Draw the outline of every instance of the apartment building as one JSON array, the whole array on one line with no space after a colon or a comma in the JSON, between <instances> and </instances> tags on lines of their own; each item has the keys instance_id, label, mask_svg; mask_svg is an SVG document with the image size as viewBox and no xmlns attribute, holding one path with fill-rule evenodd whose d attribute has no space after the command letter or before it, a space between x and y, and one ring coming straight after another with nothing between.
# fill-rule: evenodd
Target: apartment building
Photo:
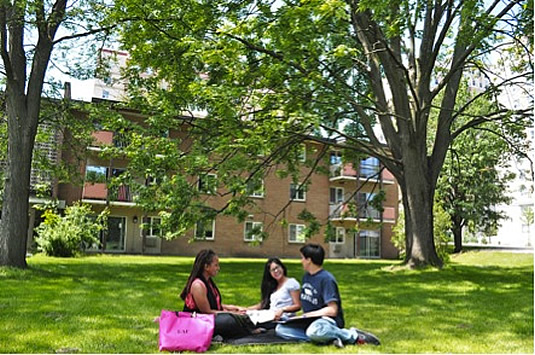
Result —
<instances>
[{"instance_id":1,"label":"apartment building","mask_svg":"<svg viewBox=\"0 0 535 355\"><path fill-rule=\"evenodd\" d=\"M123 159L103 160L100 153L106 144L121 148L126 142L115 132L97 129L93 134L93 143L87 149L87 159L80 167L80 171L87 179L83 186L65 184L58 187L58 198L70 205L77 200L90 204L95 212L99 212L106 207L110 209L108 235L101 235L101 244L93 247L94 251L110 253L139 253L159 255L175 255L194 256L200 249L211 248L223 256L248 257L297 257L299 248L307 241L323 244L330 258L396 258L398 254L391 242L392 227L396 220L398 212L398 187L392 175L382 168L378 160L374 158L363 159L358 168L342 164L339 152L333 151L324 160L328 173L311 173L305 164L300 165L302 177L309 176L306 189L293 184L290 177L281 179L271 172L262 180L262 188L251 192L249 197L255 203L245 221L240 223L234 217L218 215L211 221L200 223L180 237L173 240L161 239L160 220L158 213L146 214L136 203L136 196L130 187L124 185L111 189L107 188L106 177L118 176L127 169L128 162ZM209 188L217 178L217 171L202 178L192 176L192 187L207 192L202 196L216 209L220 208L227 202L223 196L211 193ZM312 213L323 226L321 231L306 241L302 233L307 224L297 217L305 209ZM316 159L322 148L321 144L311 140L302 145L302 159ZM382 211L370 202L379 191L384 191ZM141 122L144 118L134 112L125 110L121 112L127 119ZM261 230L269 234L265 240L258 241L251 231ZM329 240L326 240L326 222L332 226ZM169 132L170 137L179 136L181 132ZM64 155L67 160L70 153L65 151Z\"/></svg>"}]
</instances>

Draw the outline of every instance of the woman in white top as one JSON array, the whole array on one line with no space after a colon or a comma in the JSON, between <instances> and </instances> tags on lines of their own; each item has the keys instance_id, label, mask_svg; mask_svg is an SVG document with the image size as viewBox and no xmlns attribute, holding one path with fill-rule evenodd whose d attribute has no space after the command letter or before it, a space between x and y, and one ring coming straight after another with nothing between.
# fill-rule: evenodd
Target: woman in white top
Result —
<instances>
[{"instance_id":1,"label":"woman in white top","mask_svg":"<svg viewBox=\"0 0 535 355\"><path fill-rule=\"evenodd\" d=\"M277 258L271 258L266 262L261 286L261 302L246 309L250 310L255 310L268 309L274 311L276 320L293 316L301 308L300 295L300 287L299 283L296 279L287 277L287 267Z\"/></svg>"}]
</instances>

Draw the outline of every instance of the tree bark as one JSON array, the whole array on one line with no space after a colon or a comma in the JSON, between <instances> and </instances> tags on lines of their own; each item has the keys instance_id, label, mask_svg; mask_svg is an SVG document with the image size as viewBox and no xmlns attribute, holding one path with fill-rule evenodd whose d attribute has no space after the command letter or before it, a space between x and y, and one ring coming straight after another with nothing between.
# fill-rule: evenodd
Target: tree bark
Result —
<instances>
[{"instance_id":1,"label":"tree bark","mask_svg":"<svg viewBox=\"0 0 535 355\"><path fill-rule=\"evenodd\" d=\"M31 165L35 134L37 129L37 117L29 117L25 103L26 99L25 95L19 95L9 88L6 91L7 99L8 131L9 137L4 196L2 208L2 213L0 243L0 265L4 265L22 268L27 266L25 258L28 227L28 220L30 185Z\"/></svg>"},{"instance_id":2,"label":"tree bark","mask_svg":"<svg viewBox=\"0 0 535 355\"><path fill-rule=\"evenodd\" d=\"M404 179L398 180L403 192L403 203L405 210L406 256L405 263L412 268L414 268L430 265L441 268L443 264L442 260L438 257L434 243L433 216L434 184L431 179L431 175L427 170L427 164L416 157L414 153L412 154L405 152L405 162Z\"/></svg>"},{"instance_id":3,"label":"tree bark","mask_svg":"<svg viewBox=\"0 0 535 355\"><path fill-rule=\"evenodd\" d=\"M26 8L17 3L13 5L7 4L0 5L0 38L1 54L6 74L6 108L8 119L8 146L4 198L2 206L2 218L0 222L0 266L9 266L21 268L28 267L25 259L27 236L29 223L28 219L32 157L40 112L42 90L45 76L53 46L53 40L57 30L65 14L66 0L57 0L52 7L48 22L43 8L38 9L36 16L36 26L39 38L32 57L30 76L27 75L27 59L24 47L24 17Z\"/></svg>"},{"instance_id":4,"label":"tree bark","mask_svg":"<svg viewBox=\"0 0 535 355\"><path fill-rule=\"evenodd\" d=\"M452 220L452 230L454 238L454 253L460 253L462 250L462 221L460 217L453 217Z\"/></svg>"}]
</instances>

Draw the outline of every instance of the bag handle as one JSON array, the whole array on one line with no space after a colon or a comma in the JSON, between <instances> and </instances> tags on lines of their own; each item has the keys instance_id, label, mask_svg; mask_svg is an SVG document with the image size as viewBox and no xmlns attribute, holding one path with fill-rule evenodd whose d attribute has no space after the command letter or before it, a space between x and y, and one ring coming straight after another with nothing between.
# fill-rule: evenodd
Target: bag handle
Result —
<instances>
[{"instance_id":1,"label":"bag handle","mask_svg":"<svg viewBox=\"0 0 535 355\"><path fill-rule=\"evenodd\" d=\"M197 318L197 312L192 312L194 313L190 313L192 315L189 317L193 318ZM180 316L180 312L178 311L173 312L175 313L177 318L181 317ZM181 312L183 313L187 313L189 312Z\"/></svg>"}]
</instances>

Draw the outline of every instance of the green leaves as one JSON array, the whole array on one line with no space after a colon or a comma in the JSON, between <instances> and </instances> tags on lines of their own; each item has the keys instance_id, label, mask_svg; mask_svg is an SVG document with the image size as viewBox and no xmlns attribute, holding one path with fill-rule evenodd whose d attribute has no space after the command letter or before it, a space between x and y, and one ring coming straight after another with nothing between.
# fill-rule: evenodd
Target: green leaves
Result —
<instances>
[{"instance_id":1,"label":"green leaves","mask_svg":"<svg viewBox=\"0 0 535 355\"><path fill-rule=\"evenodd\" d=\"M43 251L46 255L61 257L71 257L79 255L86 248L99 243L99 234L105 227L107 223L107 216L110 212L106 209L94 218L90 205L86 205L77 203L72 206L68 206L65 210L65 216L58 215L56 210L46 209L43 214L44 221L36 230L38 237L35 239L39 250Z\"/></svg>"}]
</instances>

